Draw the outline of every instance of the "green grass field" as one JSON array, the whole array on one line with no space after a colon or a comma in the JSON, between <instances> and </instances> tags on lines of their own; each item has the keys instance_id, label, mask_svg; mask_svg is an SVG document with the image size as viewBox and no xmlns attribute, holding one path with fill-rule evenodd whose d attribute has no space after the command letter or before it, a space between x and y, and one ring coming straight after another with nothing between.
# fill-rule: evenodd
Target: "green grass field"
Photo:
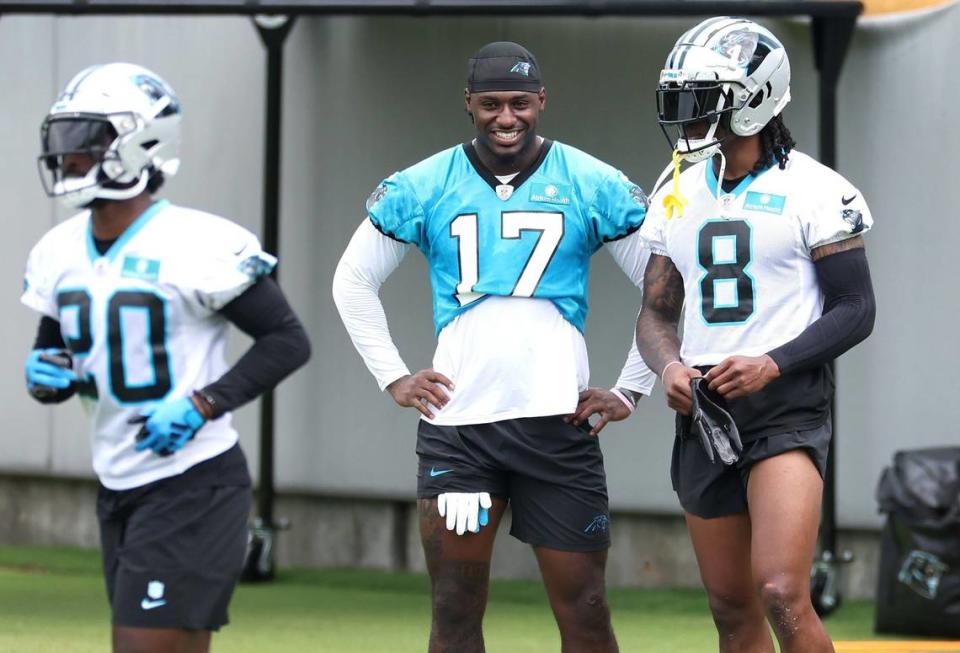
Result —
<instances>
[{"instance_id":1,"label":"green grass field","mask_svg":"<svg viewBox=\"0 0 960 653\"><path fill-rule=\"evenodd\" d=\"M293 652L326 653L421 653L425 651L429 622L429 597L427 579L420 575L337 569L283 571L276 583L240 586L231 607L232 624L214 637L213 651L232 653L266 653ZM0 653L101 653L109 650L108 611L96 551L55 548L0 547ZM609 591L615 628L623 652L705 653L716 649L715 635L703 592L692 590L657 591L616 588ZM559 651L559 640L542 588L534 582L493 582L485 624L487 648L491 653L539 653ZM835 639L871 639L872 604L862 601L849 601L826 622Z\"/></svg>"}]
</instances>

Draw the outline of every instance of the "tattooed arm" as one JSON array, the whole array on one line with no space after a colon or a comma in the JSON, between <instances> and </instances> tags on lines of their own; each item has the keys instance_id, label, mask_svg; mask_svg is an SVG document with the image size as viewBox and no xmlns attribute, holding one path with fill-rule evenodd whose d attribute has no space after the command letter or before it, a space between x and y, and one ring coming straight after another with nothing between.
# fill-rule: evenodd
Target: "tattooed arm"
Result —
<instances>
[{"instance_id":1,"label":"tattooed arm","mask_svg":"<svg viewBox=\"0 0 960 653\"><path fill-rule=\"evenodd\" d=\"M672 361L679 361L680 341L677 330L684 298L683 280L679 272L669 257L653 254L649 260L644 277L642 307L637 321L636 332L637 346L645 362L656 374L661 375L665 366Z\"/></svg>"},{"instance_id":2,"label":"tattooed arm","mask_svg":"<svg viewBox=\"0 0 960 653\"><path fill-rule=\"evenodd\" d=\"M677 330L684 300L683 278L669 257L653 254L648 262L644 278L643 301L636 327L636 341L639 352L650 369L661 376L667 397L668 406L684 414L689 414L692 404L690 389L690 379L701 375L698 370L686 367L680 360L680 340Z\"/></svg>"},{"instance_id":3,"label":"tattooed arm","mask_svg":"<svg viewBox=\"0 0 960 653\"><path fill-rule=\"evenodd\" d=\"M847 251L858 249L865 249L864 239L860 236L853 237L811 249L810 256L815 263L825 257Z\"/></svg>"}]
</instances>

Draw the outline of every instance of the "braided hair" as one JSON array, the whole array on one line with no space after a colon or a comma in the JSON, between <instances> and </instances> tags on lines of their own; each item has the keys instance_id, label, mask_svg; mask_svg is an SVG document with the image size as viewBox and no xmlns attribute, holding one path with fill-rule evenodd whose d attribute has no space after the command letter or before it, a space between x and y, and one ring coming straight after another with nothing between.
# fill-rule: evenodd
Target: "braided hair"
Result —
<instances>
[{"instance_id":1,"label":"braided hair","mask_svg":"<svg viewBox=\"0 0 960 653\"><path fill-rule=\"evenodd\" d=\"M756 176L768 167L775 158L780 169L784 169L789 158L789 153L797 145L789 130L783 121L781 113L771 119L760 132L762 153L750 173Z\"/></svg>"}]
</instances>

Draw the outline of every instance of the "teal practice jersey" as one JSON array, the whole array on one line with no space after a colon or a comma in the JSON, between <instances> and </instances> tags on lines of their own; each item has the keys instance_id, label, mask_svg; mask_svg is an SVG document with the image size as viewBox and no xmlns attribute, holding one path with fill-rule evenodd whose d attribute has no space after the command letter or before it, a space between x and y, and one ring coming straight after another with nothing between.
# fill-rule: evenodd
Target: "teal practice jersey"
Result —
<instances>
[{"instance_id":1,"label":"teal practice jersey","mask_svg":"<svg viewBox=\"0 0 960 653\"><path fill-rule=\"evenodd\" d=\"M387 178L366 201L369 218L379 231L392 238L416 245L425 255L430 266L436 333L440 332L455 317L492 295L551 299L563 317L583 333L586 318L589 258L606 242L622 238L641 227L649 204L643 191L618 170L581 151L561 143L544 140L539 157L507 184L501 184L479 159L472 144L457 145Z\"/></svg>"}]
</instances>

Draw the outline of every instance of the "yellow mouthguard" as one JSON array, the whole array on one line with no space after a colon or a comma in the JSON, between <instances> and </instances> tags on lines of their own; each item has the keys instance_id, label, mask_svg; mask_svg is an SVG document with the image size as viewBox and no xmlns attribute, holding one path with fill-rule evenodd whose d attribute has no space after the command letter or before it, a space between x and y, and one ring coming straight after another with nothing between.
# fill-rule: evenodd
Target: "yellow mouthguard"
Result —
<instances>
[{"instance_id":1,"label":"yellow mouthguard","mask_svg":"<svg viewBox=\"0 0 960 653\"><path fill-rule=\"evenodd\" d=\"M666 210L666 217L669 221L676 210L677 217L682 217L684 207L688 204L688 200L681 195L680 190L680 167L681 155L679 151L675 150L672 156L672 160L674 168L672 182L672 192L665 197L663 201L663 205Z\"/></svg>"}]
</instances>

